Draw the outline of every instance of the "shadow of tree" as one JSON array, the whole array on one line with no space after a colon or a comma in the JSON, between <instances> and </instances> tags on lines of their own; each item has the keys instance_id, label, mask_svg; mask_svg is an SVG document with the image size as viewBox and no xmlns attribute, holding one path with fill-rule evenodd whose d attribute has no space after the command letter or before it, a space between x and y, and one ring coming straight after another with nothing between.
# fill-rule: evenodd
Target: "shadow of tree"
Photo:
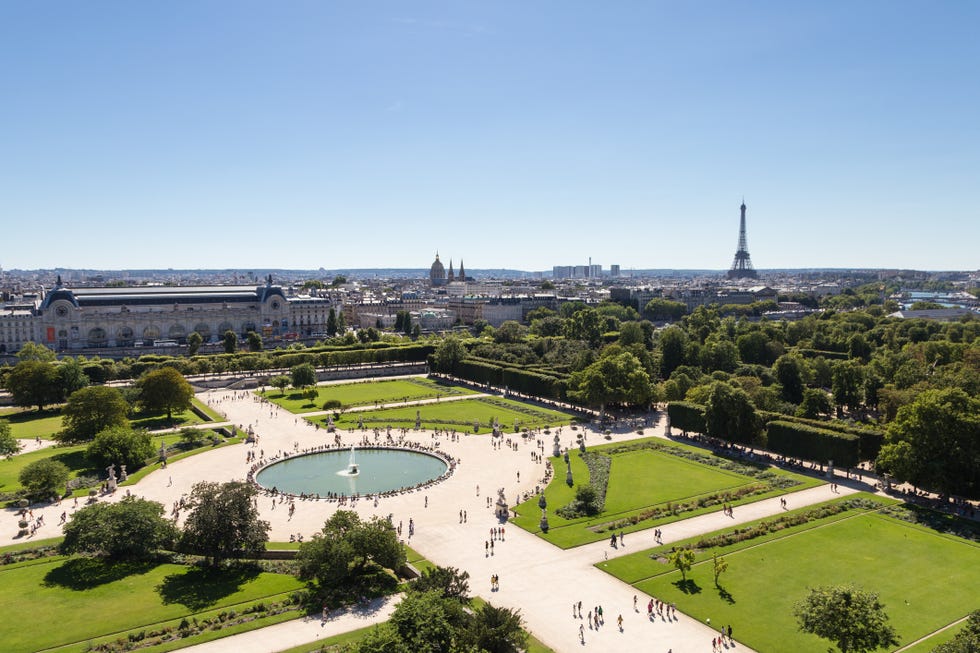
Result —
<instances>
[{"instance_id":1,"label":"shadow of tree","mask_svg":"<svg viewBox=\"0 0 980 653\"><path fill-rule=\"evenodd\" d=\"M673 583L678 590L686 594L697 594L702 591L701 587L692 579L687 579L685 580L678 580Z\"/></svg>"},{"instance_id":2,"label":"shadow of tree","mask_svg":"<svg viewBox=\"0 0 980 653\"><path fill-rule=\"evenodd\" d=\"M195 568L181 574L171 574L164 579L156 589L165 604L180 604L190 609L197 611L210 607L223 598L238 591L242 585L256 578L260 573L258 569L246 567L235 567L218 569L208 568Z\"/></svg>"},{"instance_id":3,"label":"shadow of tree","mask_svg":"<svg viewBox=\"0 0 980 653\"><path fill-rule=\"evenodd\" d=\"M70 559L47 573L42 583L46 586L58 586L77 591L84 591L134 575L145 574L157 566L156 562L138 561L112 562L94 558L79 557Z\"/></svg>"},{"instance_id":4,"label":"shadow of tree","mask_svg":"<svg viewBox=\"0 0 980 653\"><path fill-rule=\"evenodd\" d=\"M736 602L732 594L724 587L720 585L715 585L718 592L719 597L725 601L729 604L735 604Z\"/></svg>"}]
</instances>

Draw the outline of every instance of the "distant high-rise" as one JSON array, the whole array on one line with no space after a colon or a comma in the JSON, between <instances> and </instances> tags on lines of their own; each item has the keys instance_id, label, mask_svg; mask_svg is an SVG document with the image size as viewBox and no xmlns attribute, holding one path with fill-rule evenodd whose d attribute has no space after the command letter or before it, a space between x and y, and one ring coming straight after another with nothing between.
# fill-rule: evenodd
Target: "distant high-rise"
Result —
<instances>
[{"instance_id":1,"label":"distant high-rise","mask_svg":"<svg viewBox=\"0 0 980 653\"><path fill-rule=\"evenodd\" d=\"M757 271L753 268L747 247L746 228L746 206L743 201L740 208L741 212L738 245L732 266L727 273L727 278L732 279L739 279L748 278L753 279L758 277Z\"/></svg>"}]
</instances>

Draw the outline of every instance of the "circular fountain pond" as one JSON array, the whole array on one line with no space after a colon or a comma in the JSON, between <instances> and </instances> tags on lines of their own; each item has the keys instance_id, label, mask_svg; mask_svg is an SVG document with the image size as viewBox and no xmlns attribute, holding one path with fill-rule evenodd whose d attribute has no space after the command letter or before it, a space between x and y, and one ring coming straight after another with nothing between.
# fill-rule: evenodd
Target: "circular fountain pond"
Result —
<instances>
[{"instance_id":1,"label":"circular fountain pond","mask_svg":"<svg viewBox=\"0 0 980 653\"><path fill-rule=\"evenodd\" d=\"M331 493L351 496L355 494L363 495L403 490L434 481L448 473L449 465L441 457L422 451L391 448L359 448L353 451L349 449L337 449L290 457L270 465L257 473L255 480L262 487L284 493L327 496Z\"/></svg>"}]
</instances>

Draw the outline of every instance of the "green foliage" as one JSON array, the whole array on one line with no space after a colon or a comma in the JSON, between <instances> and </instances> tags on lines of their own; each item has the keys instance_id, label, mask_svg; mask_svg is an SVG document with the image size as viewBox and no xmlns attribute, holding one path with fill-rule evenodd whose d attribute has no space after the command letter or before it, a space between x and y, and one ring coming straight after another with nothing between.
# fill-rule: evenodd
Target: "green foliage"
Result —
<instances>
[{"instance_id":1,"label":"green foliage","mask_svg":"<svg viewBox=\"0 0 980 653\"><path fill-rule=\"evenodd\" d=\"M653 298L643 307L643 316L654 321L666 321L675 322L681 319L687 312L687 307L684 303L661 298Z\"/></svg>"},{"instance_id":2,"label":"green foliage","mask_svg":"<svg viewBox=\"0 0 980 653\"><path fill-rule=\"evenodd\" d=\"M681 573L682 581L686 581L686 574L690 571L695 559L695 553L689 549L685 548L677 548L670 552L668 556L668 562Z\"/></svg>"},{"instance_id":3,"label":"green foliage","mask_svg":"<svg viewBox=\"0 0 980 653\"><path fill-rule=\"evenodd\" d=\"M26 491L27 495L35 499L46 499L59 496L63 493L70 474L68 467L61 462L48 458L44 458L26 465L19 474L19 481Z\"/></svg>"},{"instance_id":4,"label":"green foliage","mask_svg":"<svg viewBox=\"0 0 980 653\"><path fill-rule=\"evenodd\" d=\"M392 591L398 583L389 570L398 570L405 562L405 553L391 524L377 517L365 522L354 511L338 510L325 524L322 530L310 540L301 544L297 556L301 578L310 582L319 595L338 602L347 602L365 595L376 595Z\"/></svg>"},{"instance_id":5,"label":"green foliage","mask_svg":"<svg viewBox=\"0 0 980 653\"><path fill-rule=\"evenodd\" d=\"M56 353L42 344L33 342L25 342L16 354L18 361L54 362L57 358Z\"/></svg>"},{"instance_id":6,"label":"green foliage","mask_svg":"<svg viewBox=\"0 0 980 653\"><path fill-rule=\"evenodd\" d=\"M0 456L9 457L19 452L21 448L19 441L13 436L9 421L5 419L0 419Z\"/></svg>"},{"instance_id":7,"label":"green foliage","mask_svg":"<svg viewBox=\"0 0 980 653\"><path fill-rule=\"evenodd\" d=\"M246 340L249 351L254 352L262 351L263 347L263 341L261 335L255 331L249 331L246 335Z\"/></svg>"},{"instance_id":8,"label":"green foliage","mask_svg":"<svg viewBox=\"0 0 980 653\"><path fill-rule=\"evenodd\" d=\"M199 482L193 486L187 504L189 510L181 540L182 549L208 557L215 563L228 558L257 556L263 552L265 543L268 539L269 523L259 519L259 512L253 502L257 494L256 488L245 482L234 481L221 484L213 482Z\"/></svg>"},{"instance_id":9,"label":"green foliage","mask_svg":"<svg viewBox=\"0 0 980 653\"><path fill-rule=\"evenodd\" d=\"M677 401L673 401L668 404L667 409L671 427L679 429L683 432L706 433L705 418L705 410L704 406L688 402Z\"/></svg>"},{"instance_id":10,"label":"green foliage","mask_svg":"<svg viewBox=\"0 0 980 653\"><path fill-rule=\"evenodd\" d=\"M728 563L724 557L718 555L717 552L713 552L712 563L714 579L714 583L717 588L719 585L719 578L721 574L728 570Z\"/></svg>"},{"instance_id":11,"label":"green foliage","mask_svg":"<svg viewBox=\"0 0 980 653\"><path fill-rule=\"evenodd\" d=\"M899 409L895 420L888 425L885 445L881 449L877 462L881 469L894 475L896 479L945 494L953 494L974 498L980 497L980 399L969 396L959 388L940 390L930 390L923 392L911 403Z\"/></svg>"},{"instance_id":12,"label":"green foliage","mask_svg":"<svg viewBox=\"0 0 980 653\"><path fill-rule=\"evenodd\" d=\"M941 645L934 649L932 653L975 653L980 650L980 610L974 610L969 616L965 628L956 634L952 640Z\"/></svg>"},{"instance_id":13,"label":"green foliage","mask_svg":"<svg viewBox=\"0 0 980 653\"><path fill-rule=\"evenodd\" d=\"M583 370L572 375L569 382L569 393L571 397L588 405L597 405L603 408L610 403L634 406L644 406L649 403L652 393L652 388L648 374L636 356L628 351L617 354L603 357Z\"/></svg>"},{"instance_id":14,"label":"green foliage","mask_svg":"<svg viewBox=\"0 0 980 653\"><path fill-rule=\"evenodd\" d=\"M409 587L410 591L422 593L431 591L438 592L441 598L455 600L466 604L469 600L469 572L461 571L454 567L445 567L437 566L423 570L422 574Z\"/></svg>"},{"instance_id":15,"label":"green foliage","mask_svg":"<svg viewBox=\"0 0 980 653\"><path fill-rule=\"evenodd\" d=\"M203 343L203 336L195 330L187 336L188 352L188 356L195 356Z\"/></svg>"},{"instance_id":16,"label":"green foliage","mask_svg":"<svg viewBox=\"0 0 980 653\"><path fill-rule=\"evenodd\" d=\"M817 388L808 388L804 390L802 401L796 412L796 416L811 419L815 419L828 416L832 413L833 407L830 398L825 391Z\"/></svg>"},{"instance_id":17,"label":"green foliage","mask_svg":"<svg viewBox=\"0 0 980 653\"><path fill-rule=\"evenodd\" d=\"M756 440L761 431L761 422L747 393L724 382L714 382L711 387L705 406L705 426L707 435L731 442L749 444Z\"/></svg>"},{"instance_id":18,"label":"green foliage","mask_svg":"<svg viewBox=\"0 0 980 653\"><path fill-rule=\"evenodd\" d=\"M90 380L83 370L82 366L76 359L70 358L65 358L56 368L59 389L62 397L68 397L73 393L87 386Z\"/></svg>"},{"instance_id":19,"label":"green foliage","mask_svg":"<svg viewBox=\"0 0 980 653\"><path fill-rule=\"evenodd\" d=\"M860 439L854 435L783 421L770 421L767 426L767 440L769 450L784 455L814 461L826 462L832 460L836 466L849 467L856 466L860 459Z\"/></svg>"},{"instance_id":20,"label":"green foliage","mask_svg":"<svg viewBox=\"0 0 980 653\"><path fill-rule=\"evenodd\" d=\"M108 386L89 386L72 393L62 411L63 419L63 430L54 437L63 442L78 442L92 439L98 433L108 428L127 425L130 408L119 389Z\"/></svg>"},{"instance_id":21,"label":"green foliage","mask_svg":"<svg viewBox=\"0 0 980 653\"><path fill-rule=\"evenodd\" d=\"M126 426L117 425L108 428L98 433L86 451L87 457L100 468L113 464L123 464L133 471L145 465L148 460L155 455L152 439L148 432L141 429L137 430Z\"/></svg>"},{"instance_id":22,"label":"green foliage","mask_svg":"<svg viewBox=\"0 0 980 653\"><path fill-rule=\"evenodd\" d=\"M832 641L842 653L864 653L899 644L894 630L888 623L888 618L877 594L865 592L850 586L813 587L807 596L793 607L800 630Z\"/></svg>"},{"instance_id":23,"label":"green foliage","mask_svg":"<svg viewBox=\"0 0 980 653\"><path fill-rule=\"evenodd\" d=\"M315 386L317 381L316 371L313 365L307 362L292 367L290 371L291 381L294 388L303 388L309 386Z\"/></svg>"},{"instance_id":24,"label":"green foliage","mask_svg":"<svg viewBox=\"0 0 980 653\"><path fill-rule=\"evenodd\" d=\"M223 347L226 354L233 354L237 349L238 338L236 333L231 330L226 330L222 336Z\"/></svg>"},{"instance_id":25,"label":"green foliage","mask_svg":"<svg viewBox=\"0 0 980 653\"><path fill-rule=\"evenodd\" d=\"M194 393L193 389L180 372L171 367L162 367L156 370L145 373L136 383L139 393L139 402L145 410L149 412L166 411L168 420L172 419L172 413L190 409Z\"/></svg>"},{"instance_id":26,"label":"green foliage","mask_svg":"<svg viewBox=\"0 0 980 653\"><path fill-rule=\"evenodd\" d=\"M128 495L115 504L99 503L85 507L75 512L64 530L64 539L60 547L61 554L82 553L105 557L114 560L130 560L147 559L155 550L171 547L176 540L177 530L173 523L164 516L164 507L160 503Z\"/></svg>"},{"instance_id":27,"label":"green foliage","mask_svg":"<svg viewBox=\"0 0 980 653\"><path fill-rule=\"evenodd\" d=\"M8 372L6 379L6 388L11 394L15 405L25 407L36 406L40 412L46 405L59 401L61 398L56 367L53 363L30 359L21 361Z\"/></svg>"},{"instance_id":28,"label":"green foliage","mask_svg":"<svg viewBox=\"0 0 980 653\"><path fill-rule=\"evenodd\" d=\"M476 612L470 621L469 627L464 639L470 642L480 651L485 651L489 653L516 653L527 650L529 637L528 633L523 629L523 621L518 610L494 606L486 602Z\"/></svg>"},{"instance_id":29,"label":"green foliage","mask_svg":"<svg viewBox=\"0 0 980 653\"><path fill-rule=\"evenodd\" d=\"M458 365L466 355L466 351L461 341L457 337L450 336L443 339L436 348L433 357L433 366L436 371L449 374L454 374Z\"/></svg>"},{"instance_id":30,"label":"green foliage","mask_svg":"<svg viewBox=\"0 0 980 653\"><path fill-rule=\"evenodd\" d=\"M270 385L276 388L280 391L280 395L285 395L285 389L291 385L291 377L286 375L279 375L272 378L269 382Z\"/></svg>"}]
</instances>

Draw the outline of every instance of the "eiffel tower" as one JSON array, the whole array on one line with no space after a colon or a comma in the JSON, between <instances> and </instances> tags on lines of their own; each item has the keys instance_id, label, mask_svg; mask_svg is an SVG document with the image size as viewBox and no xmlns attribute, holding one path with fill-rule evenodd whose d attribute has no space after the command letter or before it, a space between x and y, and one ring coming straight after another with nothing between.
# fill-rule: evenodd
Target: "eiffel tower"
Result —
<instances>
[{"instance_id":1,"label":"eiffel tower","mask_svg":"<svg viewBox=\"0 0 980 653\"><path fill-rule=\"evenodd\" d=\"M758 277L757 271L753 268L747 247L746 230L746 206L743 201L740 208L741 212L738 246L733 263L727 274L727 279L754 279Z\"/></svg>"}]
</instances>

